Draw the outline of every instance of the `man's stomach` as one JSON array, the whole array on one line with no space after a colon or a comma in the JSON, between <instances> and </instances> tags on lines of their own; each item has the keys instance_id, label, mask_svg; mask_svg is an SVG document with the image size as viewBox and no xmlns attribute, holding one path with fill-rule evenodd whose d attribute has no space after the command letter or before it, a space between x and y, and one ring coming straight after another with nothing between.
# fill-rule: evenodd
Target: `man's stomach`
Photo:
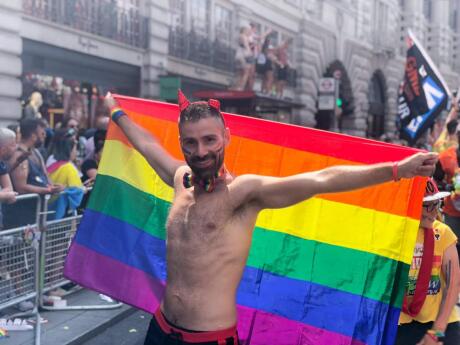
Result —
<instances>
[{"instance_id":1,"label":"man's stomach","mask_svg":"<svg viewBox=\"0 0 460 345\"><path fill-rule=\"evenodd\" d=\"M228 289L228 281L219 288L210 285L203 287L192 287L186 284L176 284L168 282L161 308L168 321L179 327L195 331L215 331L229 328L235 325L237 320L235 298L235 289Z\"/></svg>"}]
</instances>

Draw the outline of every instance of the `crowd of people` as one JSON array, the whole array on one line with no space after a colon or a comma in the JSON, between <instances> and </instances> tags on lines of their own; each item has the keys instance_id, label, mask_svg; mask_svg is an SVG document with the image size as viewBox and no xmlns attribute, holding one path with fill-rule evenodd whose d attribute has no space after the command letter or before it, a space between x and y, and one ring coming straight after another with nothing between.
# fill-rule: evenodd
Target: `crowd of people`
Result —
<instances>
[{"instance_id":1,"label":"crowd of people","mask_svg":"<svg viewBox=\"0 0 460 345\"><path fill-rule=\"evenodd\" d=\"M259 33L256 25L252 23L247 26L241 27L238 38L238 42L235 59L236 59L237 78L234 87L235 90L253 90L257 74L262 78L260 91L264 94L281 98L283 97L284 89L287 82L289 69L291 65L288 55L289 46L292 42L291 38L287 39L276 47L273 42L273 33L271 29L261 34Z\"/></svg>"},{"instance_id":2,"label":"crowd of people","mask_svg":"<svg viewBox=\"0 0 460 345\"><path fill-rule=\"evenodd\" d=\"M0 128L0 183L2 188L0 192L0 200L2 204L2 215L0 225L1 229L6 229L35 223L37 211L37 200L32 198L16 202L17 195L34 193L40 195L52 194L48 207L51 211L49 218L58 219L78 210L87 200L86 196L95 179L100 158L105 139L109 118L105 116L101 116L96 119L94 128L80 129L80 122L75 117L69 116L55 128L50 128L49 124L41 117L31 111L19 123L10 125L6 128Z\"/></svg>"}]
</instances>

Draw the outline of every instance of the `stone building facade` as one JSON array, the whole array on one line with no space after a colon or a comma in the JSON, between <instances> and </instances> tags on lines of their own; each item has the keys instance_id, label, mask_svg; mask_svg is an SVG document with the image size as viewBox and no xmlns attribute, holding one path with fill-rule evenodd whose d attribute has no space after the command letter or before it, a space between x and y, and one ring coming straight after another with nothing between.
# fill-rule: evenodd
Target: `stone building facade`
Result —
<instances>
[{"instance_id":1,"label":"stone building facade","mask_svg":"<svg viewBox=\"0 0 460 345\"><path fill-rule=\"evenodd\" d=\"M318 85L320 78L327 76L338 77L347 110L340 118L338 130L352 135L377 137L384 132L394 131L398 87L402 76L405 58L405 35L410 28L424 45L441 71L452 91L457 88L460 71L458 37L459 28L457 16L460 0L192 0L117 0L119 9L112 13L119 18L128 12L130 21L120 21L119 26L95 29L106 9L94 14L94 6L105 7L110 1L104 0L90 1L93 9L82 23L72 21L76 17L61 7L59 14L45 15L55 1L47 0L10 0L0 2L0 118L4 124L21 117L20 99L23 94L21 79L29 71L68 74L68 78L82 79L114 85L130 94L159 99L164 86L161 81L167 76L179 76L182 88L190 94L201 89L227 89L234 81L234 54L240 27L254 22L261 32L269 28L273 30L272 39L275 44L287 38L295 39L290 52L296 79L287 87L286 97L304 105L290 118L290 122L308 126L316 126L322 121L318 106ZM109 33L120 28L124 30L122 36ZM64 58L70 59L68 65L58 69ZM76 1L62 0L63 4L69 6ZM127 24L130 29L127 37L124 28Z\"/></svg>"}]
</instances>

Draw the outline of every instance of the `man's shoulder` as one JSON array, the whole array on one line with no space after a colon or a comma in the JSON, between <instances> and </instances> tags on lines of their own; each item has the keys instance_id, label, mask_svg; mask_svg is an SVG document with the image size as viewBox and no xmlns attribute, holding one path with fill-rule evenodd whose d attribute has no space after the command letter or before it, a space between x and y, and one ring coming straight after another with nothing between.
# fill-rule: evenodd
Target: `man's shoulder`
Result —
<instances>
[{"instance_id":1,"label":"man's shoulder","mask_svg":"<svg viewBox=\"0 0 460 345\"><path fill-rule=\"evenodd\" d=\"M28 158L30 154L28 152L24 152L19 150L16 150L8 161L8 165L10 169L15 170L13 169L19 165L28 167L28 162L27 158Z\"/></svg>"},{"instance_id":2,"label":"man's shoulder","mask_svg":"<svg viewBox=\"0 0 460 345\"><path fill-rule=\"evenodd\" d=\"M230 183L227 183L229 190L234 197L242 202L247 201L249 196L256 190L258 189L263 180L263 176L259 175L251 174L242 174L232 178Z\"/></svg>"}]
</instances>

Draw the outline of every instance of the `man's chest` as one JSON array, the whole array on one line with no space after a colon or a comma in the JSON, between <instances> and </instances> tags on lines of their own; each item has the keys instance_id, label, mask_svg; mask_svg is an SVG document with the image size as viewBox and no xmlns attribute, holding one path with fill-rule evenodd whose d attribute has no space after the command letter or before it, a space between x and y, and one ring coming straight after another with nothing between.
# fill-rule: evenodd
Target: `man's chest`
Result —
<instances>
[{"instance_id":1,"label":"man's chest","mask_svg":"<svg viewBox=\"0 0 460 345\"><path fill-rule=\"evenodd\" d=\"M201 241L206 239L206 242L215 238L222 234L227 224L231 221L232 215L232 209L227 199L220 195L207 195L203 197L195 198L188 195L179 195L175 200L170 210L166 225L168 241L180 240L181 241Z\"/></svg>"}]
</instances>

